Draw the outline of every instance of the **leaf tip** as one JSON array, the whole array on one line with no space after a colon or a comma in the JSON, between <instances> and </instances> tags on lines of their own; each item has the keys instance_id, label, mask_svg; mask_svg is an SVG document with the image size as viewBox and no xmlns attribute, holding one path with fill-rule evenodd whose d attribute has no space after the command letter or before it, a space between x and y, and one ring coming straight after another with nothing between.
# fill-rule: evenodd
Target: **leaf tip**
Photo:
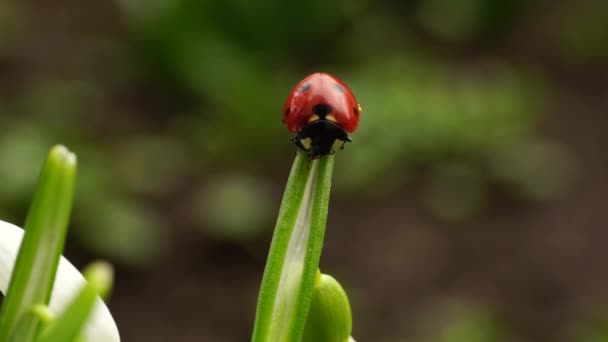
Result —
<instances>
[{"instance_id":1,"label":"leaf tip","mask_svg":"<svg viewBox=\"0 0 608 342\"><path fill-rule=\"evenodd\" d=\"M100 297L105 298L109 293L112 287L113 283L114 274L114 270L111 264L107 262L103 261L96 261L91 264L87 267L83 273L87 281L98 293Z\"/></svg>"},{"instance_id":2,"label":"leaf tip","mask_svg":"<svg viewBox=\"0 0 608 342\"><path fill-rule=\"evenodd\" d=\"M52 147L52 148L49 154L49 158L55 162L59 164L71 167L75 167L77 162L77 158L75 154L68 150L68 148L63 145L59 144Z\"/></svg>"}]
</instances>

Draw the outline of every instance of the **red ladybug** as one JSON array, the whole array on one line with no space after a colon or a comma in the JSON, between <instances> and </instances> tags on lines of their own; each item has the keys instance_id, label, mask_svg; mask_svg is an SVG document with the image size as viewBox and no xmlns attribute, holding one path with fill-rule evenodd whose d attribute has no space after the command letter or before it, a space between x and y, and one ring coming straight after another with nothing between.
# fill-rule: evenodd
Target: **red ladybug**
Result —
<instances>
[{"instance_id":1,"label":"red ladybug","mask_svg":"<svg viewBox=\"0 0 608 342\"><path fill-rule=\"evenodd\" d=\"M311 158L319 158L325 155L334 153L336 148L343 148L344 144L352 141L348 135L357 129L361 108L349 88L337 78L327 73L314 73L301 81L292 91L289 95L283 109L283 121L290 131L297 134L292 140L300 149L308 152Z\"/></svg>"}]
</instances>

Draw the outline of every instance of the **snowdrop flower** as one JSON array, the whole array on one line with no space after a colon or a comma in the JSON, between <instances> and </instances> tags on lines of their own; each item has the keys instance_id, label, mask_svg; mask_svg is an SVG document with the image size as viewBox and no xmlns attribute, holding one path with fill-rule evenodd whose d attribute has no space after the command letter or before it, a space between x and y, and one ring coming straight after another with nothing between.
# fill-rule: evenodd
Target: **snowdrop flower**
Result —
<instances>
[{"instance_id":1,"label":"snowdrop flower","mask_svg":"<svg viewBox=\"0 0 608 342\"><path fill-rule=\"evenodd\" d=\"M87 282L80 272L65 258L61 257L58 267L52 294L49 306L51 311L57 314L61 313L83 286ZM10 278L24 233L23 229L4 221L0 221L0 292L5 294L9 285ZM119 342L120 338L116 324L107 307L100 298L93 310L83 331L83 335L88 342Z\"/></svg>"}]
</instances>

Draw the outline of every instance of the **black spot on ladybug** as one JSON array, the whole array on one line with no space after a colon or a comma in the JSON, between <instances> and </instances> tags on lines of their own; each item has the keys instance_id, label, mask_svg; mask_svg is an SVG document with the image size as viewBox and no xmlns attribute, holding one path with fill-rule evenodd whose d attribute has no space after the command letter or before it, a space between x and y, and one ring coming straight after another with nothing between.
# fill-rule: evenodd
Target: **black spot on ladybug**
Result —
<instances>
[{"instance_id":1,"label":"black spot on ladybug","mask_svg":"<svg viewBox=\"0 0 608 342\"><path fill-rule=\"evenodd\" d=\"M300 89L301 94L302 93L306 92L311 89L311 85L310 83L306 83L308 84L304 84Z\"/></svg>"},{"instance_id":2,"label":"black spot on ladybug","mask_svg":"<svg viewBox=\"0 0 608 342\"><path fill-rule=\"evenodd\" d=\"M290 114L290 107L286 109L284 115L287 116Z\"/></svg>"},{"instance_id":3,"label":"black spot on ladybug","mask_svg":"<svg viewBox=\"0 0 608 342\"><path fill-rule=\"evenodd\" d=\"M353 111L356 116L359 116L360 113L359 112L358 107L353 107Z\"/></svg>"},{"instance_id":4,"label":"black spot on ladybug","mask_svg":"<svg viewBox=\"0 0 608 342\"><path fill-rule=\"evenodd\" d=\"M323 119L326 116L332 112L332 107L326 104L320 103L322 104L317 104L312 108L312 112L317 115L321 118Z\"/></svg>"},{"instance_id":5,"label":"black spot on ladybug","mask_svg":"<svg viewBox=\"0 0 608 342\"><path fill-rule=\"evenodd\" d=\"M334 83L333 86L336 90L342 93L346 92L345 91L343 87L336 83Z\"/></svg>"}]
</instances>

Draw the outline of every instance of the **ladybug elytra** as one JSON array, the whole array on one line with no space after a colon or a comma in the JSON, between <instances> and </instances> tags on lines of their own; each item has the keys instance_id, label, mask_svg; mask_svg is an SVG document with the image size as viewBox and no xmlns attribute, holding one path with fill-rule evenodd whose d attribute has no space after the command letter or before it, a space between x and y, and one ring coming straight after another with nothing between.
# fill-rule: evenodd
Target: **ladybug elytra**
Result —
<instances>
[{"instance_id":1,"label":"ladybug elytra","mask_svg":"<svg viewBox=\"0 0 608 342\"><path fill-rule=\"evenodd\" d=\"M298 148L308 152L311 158L319 158L325 155L334 153L337 148L342 149L345 143L352 141L347 134L354 132L358 125L361 108L351 91L344 83L334 76L326 73L314 73L302 80L290 93L283 109L283 121L291 132L297 133L292 140Z\"/></svg>"}]
</instances>

